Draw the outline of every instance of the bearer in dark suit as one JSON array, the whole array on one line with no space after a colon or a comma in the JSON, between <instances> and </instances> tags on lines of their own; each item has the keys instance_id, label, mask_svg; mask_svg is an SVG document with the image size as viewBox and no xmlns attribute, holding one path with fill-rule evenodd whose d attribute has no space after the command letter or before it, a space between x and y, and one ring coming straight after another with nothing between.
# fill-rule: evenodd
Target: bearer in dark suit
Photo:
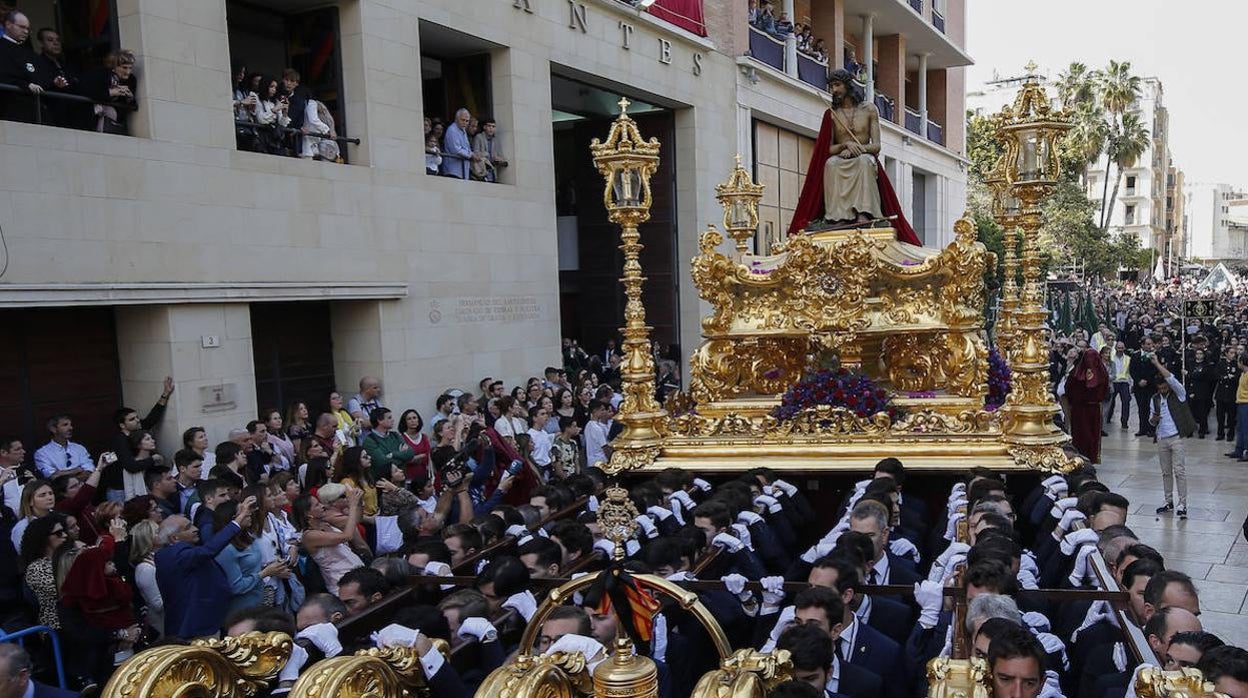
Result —
<instances>
[{"instance_id":1,"label":"bearer in dark suit","mask_svg":"<svg viewBox=\"0 0 1248 698\"><path fill-rule=\"evenodd\" d=\"M882 678L867 671L841 661L834 650L832 640L827 633L813 626L804 625L788 628L780 638L777 647L789 651L793 666L794 680L812 685L827 698L841 697L858 698L879 698L882 694Z\"/></svg>"}]
</instances>

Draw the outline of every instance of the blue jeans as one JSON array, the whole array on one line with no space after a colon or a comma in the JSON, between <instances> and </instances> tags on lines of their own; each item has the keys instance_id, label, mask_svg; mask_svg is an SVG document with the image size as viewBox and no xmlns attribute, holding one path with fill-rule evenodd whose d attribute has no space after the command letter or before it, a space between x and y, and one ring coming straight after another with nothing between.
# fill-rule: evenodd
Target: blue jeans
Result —
<instances>
[{"instance_id":1,"label":"blue jeans","mask_svg":"<svg viewBox=\"0 0 1248 698\"><path fill-rule=\"evenodd\" d=\"M1234 452L1237 456L1242 458L1248 455L1248 403L1242 403L1237 405L1236 419L1237 429L1235 447Z\"/></svg>"}]
</instances>

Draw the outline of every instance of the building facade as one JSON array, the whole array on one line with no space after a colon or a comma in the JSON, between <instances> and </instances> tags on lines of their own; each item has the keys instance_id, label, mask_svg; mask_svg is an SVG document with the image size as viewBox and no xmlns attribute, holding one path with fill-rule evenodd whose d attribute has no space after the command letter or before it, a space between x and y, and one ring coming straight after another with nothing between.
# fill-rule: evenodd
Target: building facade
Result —
<instances>
[{"instance_id":1,"label":"building facade","mask_svg":"<svg viewBox=\"0 0 1248 698\"><path fill-rule=\"evenodd\" d=\"M618 0L421 0L399 4L374 0L132 0L107 4L112 14L84 31L48 10L29 9L33 26L57 26L84 57L123 47L136 54L137 104L126 136L31 123L0 122L0 219L8 251L0 281L0 316L16 331L7 342L0 421L42 443L41 420L61 410L80 414L79 431L90 446L112 430L100 421L121 402L139 408L157 396L163 376L173 375L177 387L161 430L163 451L186 426L203 425L214 443L265 408L306 401L315 414L335 387L349 396L363 374L381 378L386 405L431 412L434 397L449 387L472 391L487 374L515 385L561 361L560 338L575 337L592 353L623 323L618 233L602 211L602 183L588 158L588 140L604 136L624 96L643 131L664 141L652 220L642 229L649 319L673 358L683 361L698 342L702 308L687 270L700 230L723 215L713 193L739 153L769 187L764 237L786 226L828 96L824 89L749 55L752 30L742 3L731 0L674 3L701 16L641 10ZM907 214L930 246L947 243L965 198L963 113L964 0L830 0L791 10L833 43L832 67L843 65L847 43L871 56L872 91L898 102L882 127L883 157ZM239 65L274 78L293 65L345 137L342 164L243 149L230 88ZM496 121L506 162L492 184L426 174L425 116L451 121L459 107Z\"/></svg>"},{"instance_id":2,"label":"building facade","mask_svg":"<svg viewBox=\"0 0 1248 698\"><path fill-rule=\"evenodd\" d=\"M1228 263L1248 261L1248 192L1223 183L1189 183L1186 187L1184 206L1188 223L1188 254L1192 259L1207 263L1224 262Z\"/></svg>"}]
</instances>

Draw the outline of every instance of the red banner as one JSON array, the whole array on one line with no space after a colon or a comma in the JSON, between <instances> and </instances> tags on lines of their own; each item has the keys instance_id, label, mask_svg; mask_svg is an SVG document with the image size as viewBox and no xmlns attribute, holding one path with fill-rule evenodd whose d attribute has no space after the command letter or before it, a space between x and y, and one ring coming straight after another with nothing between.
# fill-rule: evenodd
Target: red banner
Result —
<instances>
[{"instance_id":1,"label":"red banner","mask_svg":"<svg viewBox=\"0 0 1248 698\"><path fill-rule=\"evenodd\" d=\"M650 14L699 36L708 36L704 20L702 0L657 0L649 9Z\"/></svg>"}]
</instances>

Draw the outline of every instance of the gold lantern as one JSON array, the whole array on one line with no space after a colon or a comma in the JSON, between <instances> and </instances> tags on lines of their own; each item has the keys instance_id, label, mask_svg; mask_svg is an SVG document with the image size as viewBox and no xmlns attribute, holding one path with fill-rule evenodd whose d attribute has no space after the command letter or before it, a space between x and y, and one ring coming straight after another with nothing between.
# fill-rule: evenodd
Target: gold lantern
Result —
<instances>
[{"instance_id":1,"label":"gold lantern","mask_svg":"<svg viewBox=\"0 0 1248 698\"><path fill-rule=\"evenodd\" d=\"M729 235L735 242L738 255L744 255L748 250L748 242L756 233L759 221L758 207L763 195L764 186L755 183L741 163L741 157L738 153L735 157L735 168L727 181L716 186L716 198L724 209L723 224Z\"/></svg>"},{"instance_id":2,"label":"gold lantern","mask_svg":"<svg viewBox=\"0 0 1248 698\"><path fill-rule=\"evenodd\" d=\"M1012 390L1002 411L1005 440L1019 447L1056 447L1069 439L1052 421L1058 409L1049 391L1048 379L1047 312L1042 303L1042 282L1037 241L1042 220L1038 203L1051 193L1061 174L1058 142L1072 126L1068 112L1053 109L1045 91L1033 77L1028 77L1011 107L1003 110L998 121L998 135L1004 142L1006 153L1002 167L1009 188L1002 190L1001 213L1022 232L1022 293L1013 320L1014 335L1009 357L1014 376Z\"/></svg>"},{"instance_id":3,"label":"gold lantern","mask_svg":"<svg viewBox=\"0 0 1248 698\"><path fill-rule=\"evenodd\" d=\"M655 398L656 373L642 298L643 277L640 262L641 243L638 226L649 218L652 201L650 179L658 168L660 144L657 139L644 140L636 124L627 113L628 99L620 99L620 115L613 123L605 143L593 138L590 147L596 167L605 180L604 203L611 221L621 226L621 250L624 254L622 281L626 298L621 370L621 390L623 397L617 418L624 428L614 441L610 463L600 464L609 475L650 464L659 455L662 436L666 433L666 414Z\"/></svg>"}]
</instances>

